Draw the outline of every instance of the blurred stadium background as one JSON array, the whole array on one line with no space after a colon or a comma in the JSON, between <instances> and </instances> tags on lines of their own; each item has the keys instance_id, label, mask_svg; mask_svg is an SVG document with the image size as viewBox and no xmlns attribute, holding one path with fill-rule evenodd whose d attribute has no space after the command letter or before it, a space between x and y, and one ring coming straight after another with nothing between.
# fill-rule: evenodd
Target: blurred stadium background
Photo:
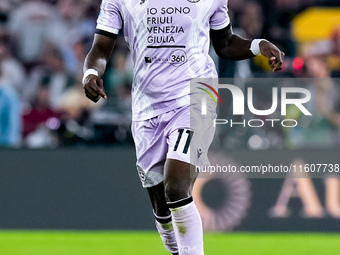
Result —
<instances>
[{"instance_id":1,"label":"blurred stadium background","mask_svg":"<svg viewBox=\"0 0 340 255\"><path fill-rule=\"evenodd\" d=\"M122 35L118 39L111 61L104 76L104 83L109 99L95 105L85 98L81 84L83 59L91 46L100 0L0 0L0 255L84 254L166 254L159 237L154 230L152 213L146 193L142 190L135 168L135 155L130 130L131 115L130 94L132 77L130 56ZM294 162L311 163L339 163L340 133L340 59L340 2L335 0L229 0L230 15L235 32L246 37L269 39L287 53L283 72L272 74L262 57L238 62L222 60L212 53L221 77L243 80L255 78L319 78L320 82L306 85L312 93L311 108L313 116L307 119L292 112L290 117L299 120L299 126L288 130L278 126L274 128L219 128L212 149L225 156L227 163L251 165L265 163L280 165ZM228 179L199 179L195 193L206 231L206 254L340 254L340 175L316 179L304 178L250 179L246 178ZM257 87L254 103L258 109L269 109L266 94L275 83ZM226 119L232 118L227 110L219 109Z\"/></svg>"}]
</instances>

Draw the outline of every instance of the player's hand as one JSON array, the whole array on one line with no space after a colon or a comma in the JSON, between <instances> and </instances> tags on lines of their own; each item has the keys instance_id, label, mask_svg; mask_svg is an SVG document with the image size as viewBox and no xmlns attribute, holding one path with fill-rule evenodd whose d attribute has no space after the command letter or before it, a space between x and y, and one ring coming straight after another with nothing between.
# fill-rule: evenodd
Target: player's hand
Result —
<instances>
[{"instance_id":1,"label":"player's hand","mask_svg":"<svg viewBox=\"0 0 340 255\"><path fill-rule=\"evenodd\" d=\"M92 75L88 75L85 79L83 85L85 92L86 97L90 99L92 101L96 103L100 98L102 98L106 99L107 97L104 91L103 86L103 80L98 76L94 75L90 74Z\"/></svg>"},{"instance_id":2,"label":"player's hand","mask_svg":"<svg viewBox=\"0 0 340 255\"><path fill-rule=\"evenodd\" d=\"M260 50L263 55L268 58L271 69L275 72L281 70L282 70L282 65L284 60L285 54L273 44L268 41L264 40L260 42Z\"/></svg>"}]
</instances>

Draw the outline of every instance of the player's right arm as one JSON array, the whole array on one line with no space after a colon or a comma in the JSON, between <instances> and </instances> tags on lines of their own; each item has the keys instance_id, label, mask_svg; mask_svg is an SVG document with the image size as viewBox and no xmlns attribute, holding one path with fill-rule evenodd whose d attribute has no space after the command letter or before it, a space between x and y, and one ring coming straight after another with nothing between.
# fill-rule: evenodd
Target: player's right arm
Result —
<instances>
[{"instance_id":1,"label":"player's right arm","mask_svg":"<svg viewBox=\"0 0 340 255\"><path fill-rule=\"evenodd\" d=\"M92 47L90 51L86 57L83 70L84 72L83 85L85 92L87 98L96 103L101 97L105 99L107 98L103 88L103 82L100 77L104 74L105 69L111 55L116 39L116 35L115 37L102 35L103 34L96 33L94 37L94 41Z\"/></svg>"}]
</instances>

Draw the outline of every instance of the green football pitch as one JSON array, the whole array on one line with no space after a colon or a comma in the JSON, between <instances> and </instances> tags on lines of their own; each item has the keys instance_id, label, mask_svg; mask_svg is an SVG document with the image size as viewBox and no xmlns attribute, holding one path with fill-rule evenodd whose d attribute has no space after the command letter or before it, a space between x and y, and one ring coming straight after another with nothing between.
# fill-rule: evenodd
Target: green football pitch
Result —
<instances>
[{"instance_id":1,"label":"green football pitch","mask_svg":"<svg viewBox=\"0 0 340 255\"><path fill-rule=\"evenodd\" d=\"M0 233L0 255L111 255L169 255L163 247L160 238L156 232L136 232L84 231L9 231L2 230ZM305 254L312 255L331 255L340 254L340 234L329 234L291 233L287 234L269 233L232 233L228 234L205 234L205 255L212 255L220 254L235 255L301 255Z\"/></svg>"}]
</instances>

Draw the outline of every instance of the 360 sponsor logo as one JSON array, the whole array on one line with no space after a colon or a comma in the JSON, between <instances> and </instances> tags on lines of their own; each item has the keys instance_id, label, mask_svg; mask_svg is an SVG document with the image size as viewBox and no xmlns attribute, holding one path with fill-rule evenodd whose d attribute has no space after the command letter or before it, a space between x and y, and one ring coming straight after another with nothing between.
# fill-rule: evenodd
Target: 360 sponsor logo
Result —
<instances>
[{"instance_id":1,"label":"360 sponsor logo","mask_svg":"<svg viewBox=\"0 0 340 255\"><path fill-rule=\"evenodd\" d=\"M177 67L183 64L187 61L187 56L185 52L185 51L178 49L171 53L169 57L164 57L166 58L154 56L155 57L145 57L145 63L149 64L153 63L164 64L170 64Z\"/></svg>"}]
</instances>

